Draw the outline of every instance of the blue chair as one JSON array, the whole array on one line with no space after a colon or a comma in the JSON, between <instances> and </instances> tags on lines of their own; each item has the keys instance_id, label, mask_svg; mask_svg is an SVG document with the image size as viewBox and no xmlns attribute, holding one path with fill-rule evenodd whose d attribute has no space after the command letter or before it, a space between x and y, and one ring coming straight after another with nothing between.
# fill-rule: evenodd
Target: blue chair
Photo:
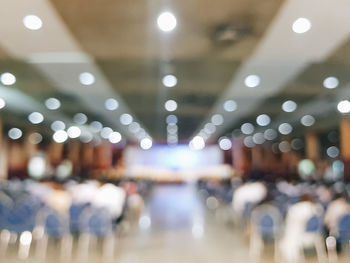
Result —
<instances>
[{"instance_id":1,"label":"blue chair","mask_svg":"<svg viewBox=\"0 0 350 263\"><path fill-rule=\"evenodd\" d=\"M349 243L350 239L350 214L345 214L339 219L338 224L338 242L343 243Z\"/></svg>"},{"instance_id":2,"label":"blue chair","mask_svg":"<svg viewBox=\"0 0 350 263\"><path fill-rule=\"evenodd\" d=\"M71 233L74 234L78 234L80 230L80 218L85 209L88 207L88 204L72 204L69 210L70 230Z\"/></svg>"},{"instance_id":3,"label":"blue chair","mask_svg":"<svg viewBox=\"0 0 350 263\"><path fill-rule=\"evenodd\" d=\"M322 220L320 216L314 215L308 220L305 227L305 231L309 233L320 233L322 232L322 228L323 224Z\"/></svg>"},{"instance_id":4,"label":"blue chair","mask_svg":"<svg viewBox=\"0 0 350 263\"><path fill-rule=\"evenodd\" d=\"M88 219L88 229L89 233L97 237L104 237L111 233L112 231L112 219L109 213L104 209L95 209L90 215Z\"/></svg>"}]
</instances>

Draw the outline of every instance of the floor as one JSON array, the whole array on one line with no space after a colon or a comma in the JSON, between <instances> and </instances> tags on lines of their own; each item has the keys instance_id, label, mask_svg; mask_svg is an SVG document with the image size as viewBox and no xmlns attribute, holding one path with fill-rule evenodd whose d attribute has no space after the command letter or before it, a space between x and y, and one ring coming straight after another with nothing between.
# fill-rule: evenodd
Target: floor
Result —
<instances>
[{"instance_id":1,"label":"floor","mask_svg":"<svg viewBox=\"0 0 350 263\"><path fill-rule=\"evenodd\" d=\"M193 184L186 185L163 185L155 188L139 221L129 224L124 224L124 231L119 236L113 245L114 249L112 256L103 258L99 249L95 248L103 246L98 242L90 242L96 246L90 246L88 256L79 259L75 241L73 247L73 259L67 259L59 260L59 245L51 241L46 258L43 262L85 262L148 263L148 262L177 263L245 262L259 262L258 259L248 258L248 240L241 228L227 222L228 210L223 209L217 213L209 211L204 206L204 202L199 197ZM0 257L0 262L10 263L14 262L41 262L30 253L26 260L18 260L16 251L13 247L8 253L4 262ZM274 262L272 245L268 245L260 262ZM350 253L346 252L339 258L339 262L350 262ZM306 257L306 262L317 262L316 256L312 253Z\"/></svg>"}]
</instances>

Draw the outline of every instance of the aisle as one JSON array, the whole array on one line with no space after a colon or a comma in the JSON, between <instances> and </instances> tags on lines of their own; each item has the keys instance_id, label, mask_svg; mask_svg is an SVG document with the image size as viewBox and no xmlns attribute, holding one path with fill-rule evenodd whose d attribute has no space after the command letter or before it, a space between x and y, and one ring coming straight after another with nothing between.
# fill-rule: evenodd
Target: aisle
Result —
<instances>
[{"instance_id":1,"label":"aisle","mask_svg":"<svg viewBox=\"0 0 350 263\"><path fill-rule=\"evenodd\" d=\"M118 256L117 262L126 263L133 263L140 262L144 263L153 262L171 263L180 262L184 263L227 262L231 262L233 258L239 262L243 262L247 257L247 245L241 233L235 233L233 228L217 223L206 213L201 201L198 198L194 186L190 185L166 185L164 186L158 186L154 191L150 199L145 212L141 220L141 229L123 238L119 241Z\"/></svg>"}]
</instances>

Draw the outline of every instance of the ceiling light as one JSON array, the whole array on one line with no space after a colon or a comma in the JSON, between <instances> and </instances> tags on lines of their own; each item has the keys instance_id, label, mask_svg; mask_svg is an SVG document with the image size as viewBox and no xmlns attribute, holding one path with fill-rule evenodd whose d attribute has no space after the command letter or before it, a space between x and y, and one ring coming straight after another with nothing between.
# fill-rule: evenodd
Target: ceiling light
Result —
<instances>
[{"instance_id":1,"label":"ceiling light","mask_svg":"<svg viewBox=\"0 0 350 263\"><path fill-rule=\"evenodd\" d=\"M61 104L59 100L55 98L48 98L45 102L45 106L50 110L55 110L59 108L60 108Z\"/></svg>"},{"instance_id":2,"label":"ceiling light","mask_svg":"<svg viewBox=\"0 0 350 263\"><path fill-rule=\"evenodd\" d=\"M95 121L91 122L89 126L90 126L91 131L97 133L101 131L103 127L103 125L98 121Z\"/></svg>"},{"instance_id":3,"label":"ceiling light","mask_svg":"<svg viewBox=\"0 0 350 263\"><path fill-rule=\"evenodd\" d=\"M122 137L120 133L118 132L112 132L111 134L110 132L109 138L108 138L111 143L115 144L121 141Z\"/></svg>"},{"instance_id":4,"label":"ceiling light","mask_svg":"<svg viewBox=\"0 0 350 263\"><path fill-rule=\"evenodd\" d=\"M278 147L280 151L284 153L285 152L289 152L291 149L290 145L288 141L283 141L279 143Z\"/></svg>"},{"instance_id":5,"label":"ceiling light","mask_svg":"<svg viewBox=\"0 0 350 263\"><path fill-rule=\"evenodd\" d=\"M16 140L22 137L22 131L20 129L16 128L12 128L8 131L8 135L12 140Z\"/></svg>"},{"instance_id":6,"label":"ceiling light","mask_svg":"<svg viewBox=\"0 0 350 263\"><path fill-rule=\"evenodd\" d=\"M128 125L132 123L133 119L133 117L129 114L125 113L120 116L120 120L121 124L126 125Z\"/></svg>"},{"instance_id":7,"label":"ceiling light","mask_svg":"<svg viewBox=\"0 0 350 263\"><path fill-rule=\"evenodd\" d=\"M140 147L145 150L147 150L151 148L152 146L152 140L148 138L143 138L140 142Z\"/></svg>"},{"instance_id":8,"label":"ceiling light","mask_svg":"<svg viewBox=\"0 0 350 263\"><path fill-rule=\"evenodd\" d=\"M170 12L164 12L160 14L157 19L157 24L160 30L161 30L165 32L169 32L175 29L177 22L176 17Z\"/></svg>"},{"instance_id":9,"label":"ceiling light","mask_svg":"<svg viewBox=\"0 0 350 263\"><path fill-rule=\"evenodd\" d=\"M79 75L79 77L80 83L84 85L91 85L95 82L95 78L94 75L88 72L84 72Z\"/></svg>"},{"instance_id":10,"label":"ceiling light","mask_svg":"<svg viewBox=\"0 0 350 263\"><path fill-rule=\"evenodd\" d=\"M252 136L248 136L244 138L243 142L246 147L251 148L255 146L255 144L253 140L253 137Z\"/></svg>"},{"instance_id":11,"label":"ceiling light","mask_svg":"<svg viewBox=\"0 0 350 263\"><path fill-rule=\"evenodd\" d=\"M294 112L296 110L297 106L297 105L294 101L290 100L285 101L282 105L282 110L286 112Z\"/></svg>"},{"instance_id":12,"label":"ceiling light","mask_svg":"<svg viewBox=\"0 0 350 263\"><path fill-rule=\"evenodd\" d=\"M43 24L41 19L38 16L34 15L26 15L23 19L23 23L25 27L31 30L37 30L41 28Z\"/></svg>"},{"instance_id":13,"label":"ceiling light","mask_svg":"<svg viewBox=\"0 0 350 263\"><path fill-rule=\"evenodd\" d=\"M51 125L51 129L54 131L64 130L66 126L64 122L57 120L58 121L54 121Z\"/></svg>"},{"instance_id":14,"label":"ceiling light","mask_svg":"<svg viewBox=\"0 0 350 263\"><path fill-rule=\"evenodd\" d=\"M178 126L174 124L172 125L168 125L167 128L167 132L170 134L176 134L178 131Z\"/></svg>"},{"instance_id":15,"label":"ceiling light","mask_svg":"<svg viewBox=\"0 0 350 263\"><path fill-rule=\"evenodd\" d=\"M250 75L246 77L244 81L245 85L250 88L254 88L258 86L260 83L260 77L256 75Z\"/></svg>"},{"instance_id":16,"label":"ceiling light","mask_svg":"<svg viewBox=\"0 0 350 263\"><path fill-rule=\"evenodd\" d=\"M272 140L276 139L278 135L276 131L273 129L267 129L264 133L264 138L267 140Z\"/></svg>"},{"instance_id":17,"label":"ceiling light","mask_svg":"<svg viewBox=\"0 0 350 263\"><path fill-rule=\"evenodd\" d=\"M128 128L131 133L137 133L139 131L141 127L140 126L137 122L132 122L129 126Z\"/></svg>"},{"instance_id":18,"label":"ceiling light","mask_svg":"<svg viewBox=\"0 0 350 263\"><path fill-rule=\"evenodd\" d=\"M263 144L265 141L264 134L262 133L257 133L253 135L253 139L252 137L254 143L257 144Z\"/></svg>"},{"instance_id":19,"label":"ceiling light","mask_svg":"<svg viewBox=\"0 0 350 263\"><path fill-rule=\"evenodd\" d=\"M241 131L243 134L247 134L248 135L253 133L254 131L254 126L250 123L244 123L241 127Z\"/></svg>"},{"instance_id":20,"label":"ceiling light","mask_svg":"<svg viewBox=\"0 0 350 263\"><path fill-rule=\"evenodd\" d=\"M296 138L291 141L291 145L292 149L297 150L299 150L303 148L304 146L304 144L302 140L298 138Z\"/></svg>"},{"instance_id":21,"label":"ceiling light","mask_svg":"<svg viewBox=\"0 0 350 263\"><path fill-rule=\"evenodd\" d=\"M170 87L168 88L176 86L177 82L177 78L173 75L167 75L163 77L162 82L165 87Z\"/></svg>"},{"instance_id":22,"label":"ceiling light","mask_svg":"<svg viewBox=\"0 0 350 263\"><path fill-rule=\"evenodd\" d=\"M216 129L215 125L211 123L207 123L206 125L205 123L204 130L207 134L213 134L216 130Z\"/></svg>"},{"instance_id":23,"label":"ceiling light","mask_svg":"<svg viewBox=\"0 0 350 263\"><path fill-rule=\"evenodd\" d=\"M172 100L168 100L167 102L166 100L165 107L166 110L172 112L170 111L175 111L177 109L177 105L176 101Z\"/></svg>"},{"instance_id":24,"label":"ceiling light","mask_svg":"<svg viewBox=\"0 0 350 263\"><path fill-rule=\"evenodd\" d=\"M288 123L283 123L279 125L278 129L281 134L286 135L291 133L293 129L293 127Z\"/></svg>"},{"instance_id":25,"label":"ceiling light","mask_svg":"<svg viewBox=\"0 0 350 263\"><path fill-rule=\"evenodd\" d=\"M169 124L176 124L178 121L177 117L174 115L168 115L166 119L166 123Z\"/></svg>"},{"instance_id":26,"label":"ceiling light","mask_svg":"<svg viewBox=\"0 0 350 263\"><path fill-rule=\"evenodd\" d=\"M224 119L222 115L220 114L216 114L212 116L211 121L214 125L218 126L223 124L224 123Z\"/></svg>"},{"instance_id":27,"label":"ceiling light","mask_svg":"<svg viewBox=\"0 0 350 263\"><path fill-rule=\"evenodd\" d=\"M74 115L73 120L76 123L80 125L82 125L86 123L88 119L86 115L82 113L78 113Z\"/></svg>"},{"instance_id":28,"label":"ceiling light","mask_svg":"<svg viewBox=\"0 0 350 263\"><path fill-rule=\"evenodd\" d=\"M221 137L219 140L219 147L223 150L227 150L231 149L232 145L232 143L230 139L226 137Z\"/></svg>"},{"instance_id":29,"label":"ceiling light","mask_svg":"<svg viewBox=\"0 0 350 263\"><path fill-rule=\"evenodd\" d=\"M339 80L335 77L327 77L323 82L323 86L328 89L332 89L336 88L339 84Z\"/></svg>"},{"instance_id":30,"label":"ceiling light","mask_svg":"<svg viewBox=\"0 0 350 263\"><path fill-rule=\"evenodd\" d=\"M237 108L237 103L233 100L229 100L225 101L225 102L223 106L225 110L225 111L230 112L232 112L236 110Z\"/></svg>"},{"instance_id":31,"label":"ceiling light","mask_svg":"<svg viewBox=\"0 0 350 263\"><path fill-rule=\"evenodd\" d=\"M6 103L4 99L0 98L0 109L4 108L6 105Z\"/></svg>"},{"instance_id":32,"label":"ceiling light","mask_svg":"<svg viewBox=\"0 0 350 263\"><path fill-rule=\"evenodd\" d=\"M41 113L37 112L35 112L31 113L28 117L28 120L33 124L38 124L42 122L43 122L44 118L44 117Z\"/></svg>"},{"instance_id":33,"label":"ceiling light","mask_svg":"<svg viewBox=\"0 0 350 263\"><path fill-rule=\"evenodd\" d=\"M1 73L0 80L3 85L8 85L6 86L12 85L16 82L16 78L12 73L6 72L2 74Z\"/></svg>"},{"instance_id":34,"label":"ceiling light","mask_svg":"<svg viewBox=\"0 0 350 263\"><path fill-rule=\"evenodd\" d=\"M43 139L42 135L39 133L35 132L31 134L30 134L28 138L29 142L32 144L39 144Z\"/></svg>"},{"instance_id":35,"label":"ceiling light","mask_svg":"<svg viewBox=\"0 0 350 263\"><path fill-rule=\"evenodd\" d=\"M105 103L105 107L106 109L111 111L116 110L119 106L119 105L118 101L112 98L110 98L106 100Z\"/></svg>"},{"instance_id":36,"label":"ceiling light","mask_svg":"<svg viewBox=\"0 0 350 263\"><path fill-rule=\"evenodd\" d=\"M315 118L313 116L309 115L306 115L302 117L301 120L300 119L302 125L307 126L312 126L315 122Z\"/></svg>"},{"instance_id":37,"label":"ceiling light","mask_svg":"<svg viewBox=\"0 0 350 263\"><path fill-rule=\"evenodd\" d=\"M76 138L80 136L81 135L81 131L79 127L76 126L72 126L68 128L67 133L70 138Z\"/></svg>"},{"instance_id":38,"label":"ceiling light","mask_svg":"<svg viewBox=\"0 0 350 263\"><path fill-rule=\"evenodd\" d=\"M190 142L189 147L194 150L201 150L205 147L205 143L204 139L200 136L195 136Z\"/></svg>"},{"instance_id":39,"label":"ceiling light","mask_svg":"<svg viewBox=\"0 0 350 263\"><path fill-rule=\"evenodd\" d=\"M57 143L61 143L65 142L68 138L68 133L63 130L60 130L56 131L53 135L53 140Z\"/></svg>"},{"instance_id":40,"label":"ceiling light","mask_svg":"<svg viewBox=\"0 0 350 263\"><path fill-rule=\"evenodd\" d=\"M339 153L339 149L337 147L333 146L332 146L328 148L327 149L327 155L332 158L334 158L338 157Z\"/></svg>"},{"instance_id":41,"label":"ceiling light","mask_svg":"<svg viewBox=\"0 0 350 263\"><path fill-rule=\"evenodd\" d=\"M343 100L339 102L337 106L338 111L342 113L349 113L350 111L350 102L347 100Z\"/></svg>"},{"instance_id":42,"label":"ceiling light","mask_svg":"<svg viewBox=\"0 0 350 263\"><path fill-rule=\"evenodd\" d=\"M310 30L311 28L311 24L310 20L301 17L294 21L292 28L295 33L300 33L298 34L304 33Z\"/></svg>"},{"instance_id":43,"label":"ceiling light","mask_svg":"<svg viewBox=\"0 0 350 263\"><path fill-rule=\"evenodd\" d=\"M109 135L114 131L109 127L105 127L101 130L100 134L102 138L107 139L109 138Z\"/></svg>"},{"instance_id":44,"label":"ceiling light","mask_svg":"<svg viewBox=\"0 0 350 263\"><path fill-rule=\"evenodd\" d=\"M93 140L93 136L90 132L86 131L83 131L80 137L79 136L80 141L84 143L88 143L92 141Z\"/></svg>"},{"instance_id":45,"label":"ceiling light","mask_svg":"<svg viewBox=\"0 0 350 263\"><path fill-rule=\"evenodd\" d=\"M256 119L257 124L260 126L265 126L269 125L271 121L270 117L266 114L263 114L259 115Z\"/></svg>"}]
</instances>

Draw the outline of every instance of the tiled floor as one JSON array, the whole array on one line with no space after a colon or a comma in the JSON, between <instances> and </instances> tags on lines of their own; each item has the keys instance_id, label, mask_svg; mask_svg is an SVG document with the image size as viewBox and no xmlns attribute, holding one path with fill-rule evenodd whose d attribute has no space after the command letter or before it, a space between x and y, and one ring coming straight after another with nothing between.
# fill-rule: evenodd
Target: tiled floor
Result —
<instances>
[{"instance_id":1,"label":"tiled floor","mask_svg":"<svg viewBox=\"0 0 350 263\"><path fill-rule=\"evenodd\" d=\"M257 259L251 259L248 255L248 240L241 228L232 224L224 223L205 209L199 199L193 186L189 185L181 186L163 186L156 188L147 204L146 209L139 223L130 224L127 231L116 239L114 255L103 262L100 250L91 245L88 257L78 259L76 242L73 246L73 259L60 260L60 255L59 245L52 242L49 246L49 250L45 262L82 262L86 263L91 262L145 263L157 262L166 263L201 263L224 262L258 262ZM13 247L5 258L0 260L7 263L18 262L41 262L31 254L28 259L19 261L16 255L16 251ZM268 245L260 262L273 262L273 246ZM339 262L350 262L350 253L347 252L340 257ZM312 252L307 258L306 262L318 262Z\"/></svg>"}]
</instances>

